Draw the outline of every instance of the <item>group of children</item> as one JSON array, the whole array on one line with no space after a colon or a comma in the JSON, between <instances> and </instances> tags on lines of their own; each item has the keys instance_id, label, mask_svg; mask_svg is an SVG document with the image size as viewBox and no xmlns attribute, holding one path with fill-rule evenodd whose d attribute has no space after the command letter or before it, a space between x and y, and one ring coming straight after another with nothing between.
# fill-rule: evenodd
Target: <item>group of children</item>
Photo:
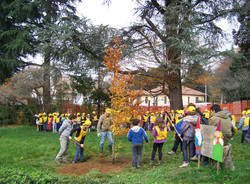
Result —
<instances>
[{"instance_id":1,"label":"group of children","mask_svg":"<svg viewBox=\"0 0 250 184\"><path fill-rule=\"evenodd\" d=\"M35 115L36 119L37 131L41 131L48 132L46 131L58 132L64 121L69 119L70 114L68 113L64 113L60 114L56 112L47 114L44 112L45 113L40 113L37 115ZM89 129L89 131L91 130L95 130L97 125L98 119L98 117L95 111L94 111L90 114L83 113L79 113L73 114L77 116L76 117L77 121L73 123L73 128L81 126L79 125L90 121L92 125Z\"/></svg>"},{"instance_id":2,"label":"group of children","mask_svg":"<svg viewBox=\"0 0 250 184\"><path fill-rule=\"evenodd\" d=\"M150 164L153 166L155 163L155 155L158 150L158 164L162 165L162 149L167 137L167 132L171 130L175 131L175 138L172 150L168 154L170 155L175 154L179 145L180 145L183 156L183 164L179 167L188 167L190 160L195 160L195 153L194 134L198 118L201 124L207 124L210 117L210 113L207 109L202 113L192 104L190 104L184 113L184 110L178 110L169 112L153 113L146 112L142 119L133 119L131 120L132 126L128 133L127 137L132 145L132 167L133 169L141 167L142 150L143 144L143 138L148 144L149 140L146 131L151 131L154 138ZM63 116L53 112L54 117L53 121L56 123L59 116L61 123L67 120L59 130L61 148L56 158L57 163L62 157L64 161L67 152L69 140L72 139L72 135L76 132L74 140L76 143L76 152L74 158L73 163L77 163L79 155L80 157L80 161L84 161L83 152L83 144L87 133L89 129L95 121L95 126L98 124L98 119L94 111L91 116L88 113L87 115L78 113L76 115L72 114L68 116L68 114ZM238 128L249 126L249 122L250 110L246 110ZM44 122L40 120L44 116L40 116L39 122ZM138 126L142 120L142 127ZM70 131L65 132L68 127ZM50 115L47 121L49 122ZM44 126L48 127L48 124Z\"/></svg>"},{"instance_id":3,"label":"group of children","mask_svg":"<svg viewBox=\"0 0 250 184\"><path fill-rule=\"evenodd\" d=\"M149 140L146 131L152 130L152 134L154 138L154 140L151 158L150 164L154 165L155 155L158 149L158 164L162 164L162 149L167 137L167 131L171 130L175 130L175 137L174 144L172 150L167 154L171 155L175 154L180 143L181 151L183 155L183 163L180 168L188 166L191 160L197 160L195 149L195 137L194 139L195 130L197 123L197 119L202 124L208 125L208 121L211 115L209 110L205 109L203 114L199 109L196 108L194 104L189 104L185 112L182 110L171 111L171 113L165 112L157 113L151 113L147 112L143 117L143 121L142 128L138 126L140 120L136 119L133 119L132 122L133 127L129 131L127 136L132 145L132 168L141 168L141 161L143 142L143 137L147 144ZM238 129L242 127L242 139L243 141L249 127L249 122L250 110L246 110L243 116L240 121ZM232 121L232 127L237 130L235 118L232 114L228 116L229 121ZM203 164L206 165L208 164L208 157L203 157ZM228 114L226 111L225 109L225 113Z\"/></svg>"}]
</instances>

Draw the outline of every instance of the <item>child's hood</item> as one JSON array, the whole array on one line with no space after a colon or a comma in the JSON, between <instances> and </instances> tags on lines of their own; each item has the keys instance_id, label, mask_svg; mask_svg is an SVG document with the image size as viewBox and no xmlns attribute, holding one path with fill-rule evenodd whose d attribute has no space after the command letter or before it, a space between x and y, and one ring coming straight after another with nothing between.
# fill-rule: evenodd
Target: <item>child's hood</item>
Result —
<instances>
[{"instance_id":1,"label":"child's hood","mask_svg":"<svg viewBox=\"0 0 250 184\"><path fill-rule=\"evenodd\" d=\"M132 131L136 133L138 133L140 129L140 127L139 126L135 126L131 128Z\"/></svg>"}]
</instances>

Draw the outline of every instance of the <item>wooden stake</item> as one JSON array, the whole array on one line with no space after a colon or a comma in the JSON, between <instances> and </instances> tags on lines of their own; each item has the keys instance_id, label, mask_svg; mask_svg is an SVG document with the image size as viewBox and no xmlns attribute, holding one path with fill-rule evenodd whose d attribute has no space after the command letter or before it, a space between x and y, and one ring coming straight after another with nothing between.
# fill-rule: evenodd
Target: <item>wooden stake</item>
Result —
<instances>
[{"instance_id":1,"label":"wooden stake","mask_svg":"<svg viewBox=\"0 0 250 184\"><path fill-rule=\"evenodd\" d=\"M198 155L198 169L200 169L200 157L202 156Z\"/></svg>"},{"instance_id":2,"label":"wooden stake","mask_svg":"<svg viewBox=\"0 0 250 184\"><path fill-rule=\"evenodd\" d=\"M220 162L217 162L217 176L219 174L220 164Z\"/></svg>"}]
</instances>

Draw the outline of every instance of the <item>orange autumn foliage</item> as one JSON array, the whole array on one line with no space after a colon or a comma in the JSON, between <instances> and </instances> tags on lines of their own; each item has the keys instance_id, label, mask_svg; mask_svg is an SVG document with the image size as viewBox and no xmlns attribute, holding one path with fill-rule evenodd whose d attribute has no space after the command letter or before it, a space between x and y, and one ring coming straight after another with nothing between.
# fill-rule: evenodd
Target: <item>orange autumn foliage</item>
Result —
<instances>
[{"instance_id":1,"label":"orange autumn foliage","mask_svg":"<svg viewBox=\"0 0 250 184\"><path fill-rule=\"evenodd\" d=\"M135 100L142 94L142 90L136 91L130 88L134 86L132 82L135 76L133 76L130 74L125 74L120 72L121 66L121 57L123 45L120 45L120 38L113 39L114 46L105 50L106 54L104 58L105 64L107 69L112 73L111 86L109 89L110 93L112 113L114 124L111 129L114 136L124 135L127 134L128 130L129 129L125 128L128 123L130 123L131 118L138 118L141 114L138 107L140 102Z\"/></svg>"}]
</instances>

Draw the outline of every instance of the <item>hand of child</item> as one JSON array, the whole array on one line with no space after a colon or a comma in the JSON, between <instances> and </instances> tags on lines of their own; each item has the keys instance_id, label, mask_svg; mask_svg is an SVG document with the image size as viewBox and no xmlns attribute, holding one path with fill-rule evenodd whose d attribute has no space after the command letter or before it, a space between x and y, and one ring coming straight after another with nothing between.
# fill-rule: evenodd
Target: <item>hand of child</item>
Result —
<instances>
[{"instance_id":1,"label":"hand of child","mask_svg":"<svg viewBox=\"0 0 250 184\"><path fill-rule=\"evenodd\" d=\"M69 136L69 140L73 139L71 138L73 137Z\"/></svg>"},{"instance_id":2,"label":"hand of child","mask_svg":"<svg viewBox=\"0 0 250 184\"><path fill-rule=\"evenodd\" d=\"M81 147L83 147L83 144L80 144Z\"/></svg>"}]
</instances>

